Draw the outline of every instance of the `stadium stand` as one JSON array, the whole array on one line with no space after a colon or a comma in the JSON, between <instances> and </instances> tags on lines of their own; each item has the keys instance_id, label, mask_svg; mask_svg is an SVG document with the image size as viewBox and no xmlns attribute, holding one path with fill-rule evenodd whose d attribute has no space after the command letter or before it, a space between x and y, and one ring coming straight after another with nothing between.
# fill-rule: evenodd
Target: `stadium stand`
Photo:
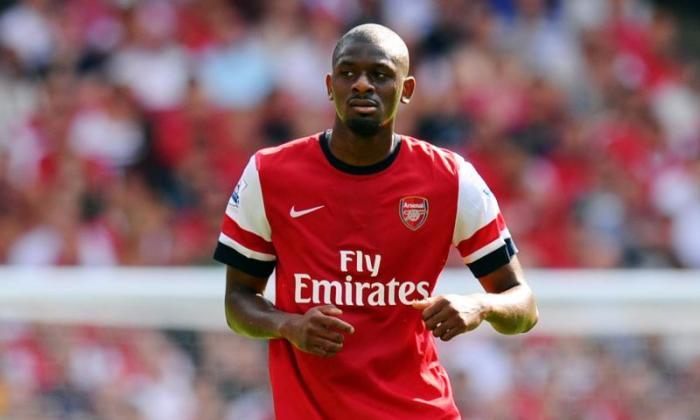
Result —
<instances>
[{"instance_id":1,"label":"stadium stand","mask_svg":"<svg viewBox=\"0 0 700 420\"><path fill-rule=\"evenodd\" d=\"M342 31L359 22L378 21L395 29L409 44L419 91L399 119L399 130L460 152L479 169L499 200L526 267L549 268L700 268L700 66L674 13L639 0L345 0L147 0L17 0L0 2L0 264L19 266L169 266L210 264L223 207L247 159L255 149L328 128L333 115L322 84L332 46ZM0 323L0 418L139 419L271 419L266 382L264 345L223 332L66 326L4 321ZM502 339L465 338L459 345L443 347L462 413L468 418L591 418L622 419L690 418L700 412L700 358L680 358L667 348L677 344L671 336L584 337L534 336Z\"/></svg>"}]
</instances>

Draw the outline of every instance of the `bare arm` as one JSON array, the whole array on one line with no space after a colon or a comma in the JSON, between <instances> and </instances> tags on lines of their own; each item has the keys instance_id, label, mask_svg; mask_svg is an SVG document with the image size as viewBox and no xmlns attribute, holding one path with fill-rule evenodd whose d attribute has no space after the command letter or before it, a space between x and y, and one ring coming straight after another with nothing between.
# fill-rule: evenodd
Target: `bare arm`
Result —
<instances>
[{"instance_id":1,"label":"bare arm","mask_svg":"<svg viewBox=\"0 0 700 420\"><path fill-rule=\"evenodd\" d=\"M510 263L483 277L478 279L487 293L480 295L484 306L485 320L491 324L498 332L505 334L515 334L529 331L538 321L538 311L533 293L525 281L521 266L515 255Z\"/></svg>"},{"instance_id":2,"label":"bare arm","mask_svg":"<svg viewBox=\"0 0 700 420\"><path fill-rule=\"evenodd\" d=\"M280 331L282 327L294 315L277 310L271 302L262 296L267 283L267 278L255 277L228 265L226 276L225 312L228 326L234 331L242 335L255 338L283 338Z\"/></svg>"},{"instance_id":3,"label":"bare arm","mask_svg":"<svg viewBox=\"0 0 700 420\"><path fill-rule=\"evenodd\" d=\"M503 334L515 334L529 331L536 324L538 317L538 312L533 294L525 280L516 256L511 261L488 275L478 278L486 292L466 295L453 295L437 296L414 303L414 307L423 311L423 318L427 326L435 336L447 341L460 334L475 329L485 320L491 324L497 331Z\"/></svg>"},{"instance_id":4,"label":"bare arm","mask_svg":"<svg viewBox=\"0 0 700 420\"><path fill-rule=\"evenodd\" d=\"M354 333L353 327L336 317L342 314L341 310L332 305L328 305L311 308L304 314L296 314L277 310L270 301L262 296L268 279L250 275L228 265L226 279L225 309L227 324L233 331L249 337L270 339L281 338L286 339L301 350L324 357L330 357L342 349L344 337L343 333Z\"/></svg>"}]
</instances>

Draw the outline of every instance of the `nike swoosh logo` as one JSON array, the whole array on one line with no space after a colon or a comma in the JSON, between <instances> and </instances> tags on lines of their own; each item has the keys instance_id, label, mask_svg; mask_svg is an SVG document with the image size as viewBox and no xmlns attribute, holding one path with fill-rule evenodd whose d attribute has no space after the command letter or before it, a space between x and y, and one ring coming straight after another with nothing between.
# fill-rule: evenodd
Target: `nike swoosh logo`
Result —
<instances>
[{"instance_id":1,"label":"nike swoosh logo","mask_svg":"<svg viewBox=\"0 0 700 420\"><path fill-rule=\"evenodd\" d=\"M297 218L308 214L318 210L324 207L324 205L323 205L307 209L296 211L293 205L291 209L290 210L290 216L293 218Z\"/></svg>"}]
</instances>

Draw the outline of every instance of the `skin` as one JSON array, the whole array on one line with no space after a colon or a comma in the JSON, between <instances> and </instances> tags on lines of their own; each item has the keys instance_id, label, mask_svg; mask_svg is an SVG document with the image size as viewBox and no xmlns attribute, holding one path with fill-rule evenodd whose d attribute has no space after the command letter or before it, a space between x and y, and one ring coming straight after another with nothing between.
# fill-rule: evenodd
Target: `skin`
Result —
<instances>
[{"instance_id":1,"label":"skin","mask_svg":"<svg viewBox=\"0 0 700 420\"><path fill-rule=\"evenodd\" d=\"M329 98L335 106L336 115L329 147L335 156L348 164L359 166L370 165L381 161L389 155L393 149L394 125L400 102L408 105L417 84L414 77L408 75L408 50L403 42L394 32L378 25L363 25L357 28L367 28L378 32L374 43L363 36L353 36L353 30L344 36L334 54L332 72L326 76L326 86ZM379 127L376 133L369 135L363 135L353 131L349 125L353 119L376 123ZM377 107L354 106L353 101L361 100L373 101Z\"/></svg>"},{"instance_id":2,"label":"skin","mask_svg":"<svg viewBox=\"0 0 700 420\"><path fill-rule=\"evenodd\" d=\"M303 314L288 313L276 309L273 304L262 296L268 279L250 275L228 265L225 304L226 317L228 325L233 331L248 337L267 339L286 339L300 350L322 357L331 357L342 349L345 335L354 333L354 327L338 318L343 311L331 304L312 308Z\"/></svg>"},{"instance_id":3,"label":"skin","mask_svg":"<svg viewBox=\"0 0 700 420\"><path fill-rule=\"evenodd\" d=\"M326 85L330 101L334 103L336 114L330 145L331 152L340 160L355 166L370 165L381 161L393 151L394 124L400 103L408 103L415 89L415 79L408 75L408 50L399 37L387 28L377 25L362 25L351 30L343 37L334 51L332 72L326 76ZM316 306L303 314L289 313L278 310L263 294L268 278L255 277L228 266L225 302L227 324L232 330L248 337L268 339L286 339L298 349L322 357L331 357L341 351L346 335L354 333L354 327L338 317L343 311L333 305ZM447 342L458 335L476 328L485 320L502 334L514 334L528 331L536 324L538 315L533 295L523 276L518 260L515 256L510 263L479 279L486 292L466 295L441 295L412 303L415 309L421 311L426 326L435 336ZM352 128L357 125L377 127L370 134Z\"/></svg>"},{"instance_id":4,"label":"skin","mask_svg":"<svg viewBox=\"0 0 700 420\"><path fill-rule=\"evenodd\" d=\"M458 335L475 329L485 320L497 331L508 335L528 332L538 321L538 311L533 294L525 280L516 255L510 262L491 273L478 279L486 293L462 295L453 294L436 296L413 303L413 307L421 311L426 327L437 337L444 341L448 341Z\"/></svg>"}]
</instances>

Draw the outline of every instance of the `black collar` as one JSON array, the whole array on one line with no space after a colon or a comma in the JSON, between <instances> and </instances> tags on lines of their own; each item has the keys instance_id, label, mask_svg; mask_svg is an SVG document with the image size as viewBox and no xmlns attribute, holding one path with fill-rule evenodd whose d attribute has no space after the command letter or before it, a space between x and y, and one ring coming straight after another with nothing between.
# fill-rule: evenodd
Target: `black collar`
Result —
<instances>
[{"instance_id":1,"label":"black collar","mask_svg":"<svg viewBox=\"0 0 700 420\"><path fill-rule=\"evenodd\" d=\"M329 145L332 130L327 130L321 134L319 140L324 154L330 164L339 170L350 174L359 175L367 175L379 172L389 167L397 158L401 148L401 137L395 134L394 135L394 140L395 146L391 154L381 161L371 165L363 166L359 166L351 165L342 161L333 155Z\"/></svg>"}]
</instances>

